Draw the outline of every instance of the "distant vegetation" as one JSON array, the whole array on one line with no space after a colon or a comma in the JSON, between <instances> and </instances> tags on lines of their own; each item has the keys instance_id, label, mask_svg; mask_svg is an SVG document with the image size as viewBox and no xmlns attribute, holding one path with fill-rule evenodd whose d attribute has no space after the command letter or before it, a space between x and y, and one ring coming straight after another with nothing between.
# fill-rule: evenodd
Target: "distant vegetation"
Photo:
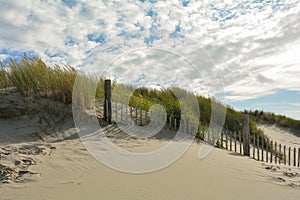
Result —
<instances>
[{"instance_id":1,"label":"distant vegetation","mask_svg":"<svg viewBox=\"0 0 300 200\"><path fill-rule=\"evenodd\" d=\"M85 74L79 72L70 66L47 66L41 59L24 55L23 59L18 61L12 59L5 64L1 63L0 72L0 89L14 86L25 96L33 97L40 96L54 99L68 104L77 99L72 99L73 86L77 76L86 83L93 85L97 85L97 89L95 94L90 93L89 86L80 90L81 93L79 102L83 102L82 98L92 95L100 99L104 98L104 79L97 80L95 75ZM180 88L172 88L164 90L157 90L145 88L137 88L125 85L113 83L112 87L117 91L113 96L113 101L123 102L127 98L131 106L136 107L140 107L147 111L153 104L160 104L164 107L169 115L180 119L181 112L180 105L178 100L172 91L177 90L183 95L194 95ZM299 121L290 119L283 116L276 116L272 114L257 112L250 112L250 127L251 137L254 133L266 138L261 130L257 128L256 123L261 120L278 124L284 127L292 127L299 130L300 125ZM194 108L188 108L187 112L189 120L199 120L200 125L208 128L211 116L211 105L213 100L218 106L225 107L221 103L211 99L200 96L196 96L201 114L200 120L193 116L197 116ZM224 127L232 131L241 131L241 123L243 112L239 112L229 107L226 107L226 117Z\"/></svg>"},{"instance_id":2,"label":"distant vegetation","mask_svg":"<svg viewBox=\"0 0 300 200\"><path fill-rule=\"evenodd\" d=\"M250 114L256 123L262 123L267 124L276 125L283 128L288 128L292 130L299 131L300 131L300 121L287 117L283 115L275 115L274 113L259 111L260 110L257 110L253 111L245 111L248 112Z\"/></svg>"}]
</instances>

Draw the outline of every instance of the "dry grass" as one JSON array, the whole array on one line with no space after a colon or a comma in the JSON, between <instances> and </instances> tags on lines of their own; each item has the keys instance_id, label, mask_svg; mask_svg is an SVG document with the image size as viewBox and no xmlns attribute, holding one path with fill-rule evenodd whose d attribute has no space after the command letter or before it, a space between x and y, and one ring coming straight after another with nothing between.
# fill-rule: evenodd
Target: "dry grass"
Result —
<instances>
[{"instance_id":1,"label":"dry grass","mask_svg":"<svg viewBox=\"0 0 300 200\"><path fill-rule=\"evenodd\" d=\"M78 77L86 83L89 83L86 88L81 89L81 98L89 97L90 88L90 84L95 84L96 78L90 75L86 75L82 73L78 73L73 67L69 66L63 66L55 65L52 67L46 65L41 59L34 57L27 57L25 54L21 61L11 60L5 65L0 68L0 88L6 88L10 86L14 86L25 96L35 98L36 96L47 97L60 101L64 103L72 103L72 98L73 90L75 79ZM97 87L99 88L97 93L100 97L103 92L103 88L101 92L101 87ZM82 98L80 102L83 102Z\"/></svg>"}]
</instances>

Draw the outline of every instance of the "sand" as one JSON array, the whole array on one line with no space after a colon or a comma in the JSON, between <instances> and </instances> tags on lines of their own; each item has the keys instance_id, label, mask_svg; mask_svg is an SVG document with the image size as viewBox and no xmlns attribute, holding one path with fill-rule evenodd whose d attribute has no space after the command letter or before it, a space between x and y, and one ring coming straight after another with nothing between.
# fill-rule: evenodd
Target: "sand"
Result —
<instances>
[{"instance_id":1,"label":"sand","mask_svg":"<svg viewBox=\"0 0 300 200\"><path fill-rule=\"evenodd\" d=\"M274 125L269 125L263 124L258 126L260 127L268 137L273 140L280 144L285 145L289 147L293 147L300 148L300 138L297 134L290 131L288 129L280 128Z\"/></svg>"},{"instance_id":2,"label":"sand","mask_svg":"<svg viewBox=\"0 0 300 200\"><path fill-rule=\"evenodd\" d=\"M79 200L86 199L90 200L113 199L117 200L134 199L190 199L284 199L291 200L300 198L300 169L296 168L263 163L225 150L215 149L204 159L197 158L201 144L194 142L181 158L171 165L155 172L140 174L132 174L117 171L106 166L91 156L76 134L76 130L73 126L72 119L64 117L54 128L48 124L56 124L57 118L46 113L32 113L34 114L0 120L0 163L2 184L0 181L0 200L12 199L19 200ZM108 128L112 134L111 141L122 148L134 152L145 152L160 148L168 143L168 139L131 139L127 137L121 137L117 134L120 130L113 124ZM45 117L49 123L44 123L41 116ZM167 131L163 134L171 134Z\"/></svg>"}]
</instances>

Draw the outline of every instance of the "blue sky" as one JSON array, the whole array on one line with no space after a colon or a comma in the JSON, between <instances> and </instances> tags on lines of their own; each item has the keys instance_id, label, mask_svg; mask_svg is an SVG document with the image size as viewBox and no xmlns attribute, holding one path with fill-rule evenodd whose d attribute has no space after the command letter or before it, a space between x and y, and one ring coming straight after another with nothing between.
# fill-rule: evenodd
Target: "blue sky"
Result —
<instances>
[{"instance_id":1,"label":"blue sky","mask_svg":"<svg viewBox=\"0 0 300 200\"><path fill-rule=\"evenodd\" d=\"M179 83L180 87L190 88L218 97L227 104L240 110L257 108L282 114L300 119L300 17L300 0L250 0L235 1L231 0L176 1L143 0L137 1L86 1L74 0L8 1L2 0L0 4L0 60L5 62L9 58L20 58L24 52L41 57L47 64L68 64L83 70L94 72L97 69L90 65L92 60L99 65L104 60L98 60L100 54L108 59L137 47L152 48L162 41L175 50L189 38L196 42L200 49L204 49L215 67L201 67L202 82L192 75L184 78L189 79L189 87ZM157 55L147 56L141 51L136 53L121 57L117 63L121 65L125 63L135 69L136 76L127 76L134 82L139 75L145 75L145 70L151 68L150 72L165 79L169 76L162 76L163 70L185 73L189 65L185 65L179 61L175 63L173 56L163 57ZM209 86L214 85L214 78L209 75L217 72L221 75L224 87L216 87L210 90ZM151 66L156 63L158 72L153 71ZM131 70L128 68L114 68L120 70ZM207 87L203 89L203 82L207 83ZM148 59L136 59L141 56ZM121 80L125 78L112 76ZM166 67L171 62L172 66Z\"/></svg>"}]
</instances>

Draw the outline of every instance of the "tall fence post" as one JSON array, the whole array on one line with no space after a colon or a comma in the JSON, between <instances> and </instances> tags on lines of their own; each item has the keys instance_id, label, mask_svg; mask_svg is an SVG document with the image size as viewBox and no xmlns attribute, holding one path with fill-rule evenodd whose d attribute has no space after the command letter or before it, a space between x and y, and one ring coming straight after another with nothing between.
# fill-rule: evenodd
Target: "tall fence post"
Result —
<instances>
[{"instance_id":1,"label":"tall fence post","mask_svg":"<svg viewBox=\"0 0 300 200\"><path fill-rule=\"evenodd\" d=\"M244 155L246 156L250 156L250 139L249 122L249 116L248 114L244 114L243 117L242 128L243 126L243 136L244 140L243 138L244 144Z\"/></svg>"},{"instance_id":2,"label":"tall fence post","mask_svg":"<svg viewBox=\"0 0 300 200\"><path fill-rule=\"evenodd\" d=\"M107 79L105 80L104 89L105 96L104 107L104 118L107 123L110 124L112 123L112 116L111 99L111 80Z\"/></svg>"}]
</instances>

